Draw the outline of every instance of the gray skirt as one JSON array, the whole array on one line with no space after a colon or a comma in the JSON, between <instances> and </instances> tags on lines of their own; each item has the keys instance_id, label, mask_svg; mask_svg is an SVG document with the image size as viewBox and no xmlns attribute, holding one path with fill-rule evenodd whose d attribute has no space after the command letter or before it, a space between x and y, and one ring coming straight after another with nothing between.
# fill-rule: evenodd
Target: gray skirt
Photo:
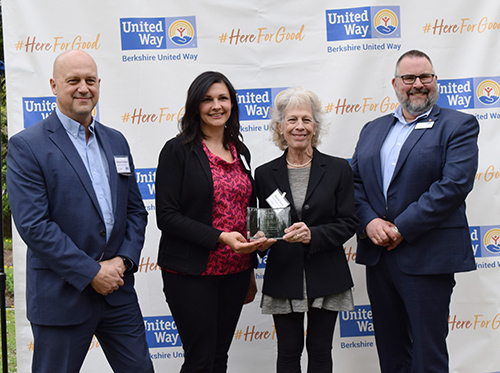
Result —
<instances>
[{"instance_id":1,"label":"gray skirt","mask_svg":"<svg viewBox=\"0 0 500 373\"><path fill-rule=\"evenodd\" d=\"M297 299L277 298L262 294L261 304L262 314L286 314L294 312L306 312L311 308L320 308L332 311L349 311L354 309L353 295L351 288L343 292L322 297L311 299L307 298L305 273L304 272L303 291L303 299Z\"/></svg>"}]
</instances>

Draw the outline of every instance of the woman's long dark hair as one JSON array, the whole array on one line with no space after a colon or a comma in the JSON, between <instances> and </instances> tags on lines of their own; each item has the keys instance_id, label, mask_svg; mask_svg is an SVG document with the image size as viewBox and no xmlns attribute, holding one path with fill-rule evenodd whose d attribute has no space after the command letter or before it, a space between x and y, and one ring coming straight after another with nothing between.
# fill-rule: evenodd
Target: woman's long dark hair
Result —
<instances>
[{"instance_id":1,"label":"woman's long dark hair","mask_svg":"<svg viewBox=\"0 0 500 373\"><path fill-rule=\"evenodd\" d=\"M230 116L225 126L223 144L227 150L230 142L233 142L237 150L241 150L243 147L242 137L240 132L239 113L236 91L228 79L220 72L208 71L199 75L192 83L189 87L185 107L185 113L179 124L180 130L180 136L183 136L186 143L197 144L201 144L202 139L207 137L201 130L200 121L201 123L199 108L210 86L215 83L224 83L228 89L232 107Z\"/></svg>"}]
</instances>

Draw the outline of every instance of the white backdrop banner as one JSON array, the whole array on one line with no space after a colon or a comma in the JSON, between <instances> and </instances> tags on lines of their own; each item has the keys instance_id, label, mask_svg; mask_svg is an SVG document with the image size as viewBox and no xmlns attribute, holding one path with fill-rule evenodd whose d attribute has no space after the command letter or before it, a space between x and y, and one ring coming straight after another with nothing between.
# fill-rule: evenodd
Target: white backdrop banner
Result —
<instances>
[{"instance_id":1,"label":"white backdrop banner","mask_svg":"<svg viewBox=\"0 0 500 373\"><path fill-rule=\"evenodd\" d=\"M166 141L177 134L188 86L199 73L208 70L222 71L237 89L244 140L252 151L252 169L282 153L269 140L269 111L277 94L287 87L302 86L317 93L322 100L329 125L319 149L325 153L351 158L361 128L368 120L392 112L398 105L391 83L397 58L408 49L422 49L433 59L440 86L439 105L473 114L480 120L480 161L474 189L468 199L470 230L478 271L458 275L449 318L449 344L451 372L500 372L500 286L500 189L500 162L498 154L500 115L500 1L421 0L417 2L376 0L257 1L253 0L175 1L88 0L84 2L48 0L2 0L2 7L6 72L9 136L45 118L54 109L55 101L49 86L53 60L60 53L71 48L87 50L96 60L102 80L100 101L95 116L105 124L121 131L128 139L135 159L136 175L146 207L150 213L146 240L136 279L136 286L144 316L151 358L157 371L177 372L183 360L181 342L163 295L160 271L155 262L160 234L155 223L155 173L159 151ZM345 252L355 279L355 311L340 314L334 340L334 372L379 372L371 313L366 291L363 267L355 264L356 243L354 237L345 244ZM229 372L274 372L276 354L276 336L271 316L261 315L257 300L244 308L230 352ZM25 245L14 231L14 255L18 372L29 372L33 345L30 327L25 315ZM98 342L94 339L82 372L111 371ZM261 288L265 265L264 258L255 274Z\"/></svg>"}]
</instances>

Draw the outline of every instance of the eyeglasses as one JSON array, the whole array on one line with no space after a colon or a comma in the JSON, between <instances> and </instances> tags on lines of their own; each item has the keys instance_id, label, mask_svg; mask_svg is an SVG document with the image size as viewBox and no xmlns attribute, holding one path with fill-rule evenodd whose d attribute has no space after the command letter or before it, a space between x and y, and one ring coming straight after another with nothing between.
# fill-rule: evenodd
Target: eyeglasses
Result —
<instances>
[{"instance_id":1,"label":"eyeglasses","mask_svg":"<svg viewBox=\"0 0 500 373\"><path fill-rule=\"evenodd\" d=\"M424 84L428 84L432 82L435 76L435 74L422 74L419 76L409 74L407 75L396 76L397 78L401 78L404 84L411 85L409 84L414 84L417 78L419 78L421 83Z\"/></svg>"}]
</instances>

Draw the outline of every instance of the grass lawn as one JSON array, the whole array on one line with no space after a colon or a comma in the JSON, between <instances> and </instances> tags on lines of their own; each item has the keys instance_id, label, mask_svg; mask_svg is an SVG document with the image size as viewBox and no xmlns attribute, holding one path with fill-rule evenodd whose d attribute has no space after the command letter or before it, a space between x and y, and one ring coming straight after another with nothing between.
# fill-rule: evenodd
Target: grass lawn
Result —
<instances>
[{"instance_id":1,"label":"grass lawn","mask_svg":"<svg viewBox=\"0 0 500 373\"><path fill-rule=\"evenodd\" d=\"M8 372L13 373L17 372L16 350L15 329L15 313L13 308L6 309L7 331L7 338L8 360ZM0 349L0 362L2 357L2 349ZM0 364L0 368L2 368L2 362Z\"/></svg>"},{"instance_id":2,"label":"grass lawn","mask_svg":"<svg viewBox=\"0 0 500 373\"><path fill-rule=\"evenodd\" d=\"M8 372L13 373L17 372L16 344L15 333L15 313L14 308L6 308L7 338ZM6 276L6 297L7 307L12 307L14 302L13 301L14 288L13 279L12 252L12 239L4 239L4 269ZM0 373L3 367L2 354L2 348L0 348Z\"/></svg>"}]
</instances>

